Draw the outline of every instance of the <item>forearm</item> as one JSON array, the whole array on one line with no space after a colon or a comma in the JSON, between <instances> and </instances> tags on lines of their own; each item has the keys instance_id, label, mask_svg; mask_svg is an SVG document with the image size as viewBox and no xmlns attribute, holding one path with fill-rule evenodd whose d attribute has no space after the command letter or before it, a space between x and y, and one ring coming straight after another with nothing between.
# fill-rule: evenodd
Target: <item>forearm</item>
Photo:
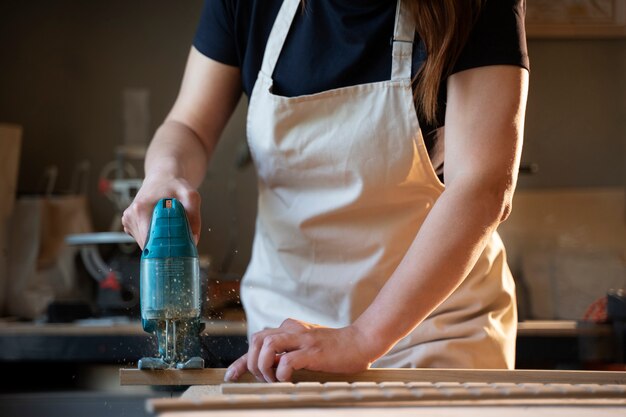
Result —
<instances>
[{"instance_id":1,"label":"forearm","mask_svg":"<svg viewBox=\"0 0 626 417\"><path fill-rule=\"evenodd\" d=\"M186 180L192 187L197 188L203 180L208 162L222 132L237 104L241 93L241 76L240 69L211 60L192 48L179 94L177 100L165 121L157 131L150 146L145 163L146 178L155 175Z\"/></svg>"},{"instance_id":2,"label":"forearm","mask_svg":"<svg viewBox=\"0 0 626 417\"><path fill-rule=\"evenodd\" d=\"M458 182L444 191L430 212L400 264L368 309L353 323L368 340L368 345L372 347L372 361L386 352L399 340L408 334L457 288L471 270L506 210L505 198L503 194L478 185L465 184Z\"/></svg>"},{"instance_id":3,"label":"forearm","mask_svg":"<svg viewBox=\"0 0 626 417\"><path fill-rule=\"evenodd\" d=\"M157 130L148 150L145 161L145 174L147 178L154 177L185 179L193 188L198 188L204 177L213 147L204 144L195 132L185 124L168 118Z\"/></svg>"}]
</instances>

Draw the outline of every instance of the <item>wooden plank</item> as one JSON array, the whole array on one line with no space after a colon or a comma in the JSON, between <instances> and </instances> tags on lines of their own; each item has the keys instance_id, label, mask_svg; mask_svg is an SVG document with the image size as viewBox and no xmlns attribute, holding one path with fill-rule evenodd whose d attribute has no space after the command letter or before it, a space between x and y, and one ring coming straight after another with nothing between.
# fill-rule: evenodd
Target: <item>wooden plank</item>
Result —
<instances>
[{"instance_id":1,"label":"wooden plank","mask_svg":"<svg viewBox=\"0 0 626 417\"><path fill-rule=\"evenodd\" d=\"M544 396L553 397L554 392L560 394L567 393L588 396L604 392L619 393L626 396L626 385L606 384L557 384L523 383L519 384L511 383L482 383L472 382L468 383L446 382L441 383L413 382L385 382L377 383L373 382L337 383L309 383L227 383L220 386L222 395L242 395L254 394L258 395L277 394L325 394L344 391L359 392L380 391L389 393L418 390L423 393L435 390L440 390L451 396L456 391L473 396L488 396L494 393L508 395L519 393L529 393L539 397ZM217 386L194 386L214 389ZM199 396L206 397L206 393ZM193 399L187 396L186 399Z\"/></svg>"},{"instance_id":2,"label":"wooden plank","mask_svg":"<svg viewBox=\"0 0 626 417\"><path fill-rule=\"evenodd\" d=\"M167 413L182 413L175 415L194 417L205 417L207 411L228 410L298 409L369 408L384 408L387 413L391 407L402 408L412 407L417 411L413 416L418 415L419 409L426 407L491 407L514 406L534 409L538 406L552 407L576 405L587 411L580 416L600 415L607 406L619 406L623 414L626 410L626 401L622 398L592 399L573 399L569 398L539 399L524 398L472 400L452 400L448 399L440 400L391 401L359 401L321 400L317 398L309 398L305 400L291 401L286 398L266 398L255 402L248 398L243 402L233 402L229 400L193 401L161 398L147 400L147 410L152 413L156 413L163 416ZM462 416L484 416L484 414L467 413ZM191 413L195 412L200 414L182 414L186 412ZM529 416L540 415L529 413ZM385 413L376 415L389 415ZM589 408L593 406L597 408Z\"/></svg>"},{"instance_id":3,"label":"wooden plank","mask_svg":"<svg viewBox=\"0 0 626 417\"><path fill-rule=\"evenodd\" d=\"M228 385L234 387L246 386L253 390L255 386L262 390L267 390L271 387L280 386L284 394L294 389L298 394L319 385L331 390L349 387L356 390L377 386L388 391L384 395L393 396L399 387L410 387L421 393L426 393L435 386L441 387L448 394L445 400L425 400L421 397L419 402L405 402L395 401L333 405L323 399L311 401L312 405L303 410L303 404L297 405L289 404L280 409L270 404L263 404L259 407L245 410L238 405L237 416L268 416L300 417L304 415L324 415L336 417L353 417L391 415L400 415L403 411L410 410L407 416L430 415L473 417L498 416L505 415L512 417L516 415L514 411L527 410L522 417L533 417L537 415L554 416L549 411L568 409L568 413L558 414L559 417L577 417L588 416L591 409L593 414L606 416L613 415L621 417L626 409L626 398L619 398L620 392L613 398L575 398L576 391L592 391L596 389L617 389L623 391L626 386L613 387L592 385L579 385L566 387L561 384L549 386L542 384L526 384L525 388L531 391L531 398L522 398L504 395L496 399L485 399L478 390L499 390L503 395L513 387L522 388L521 384L495 384L473 383L464 384L446 383L407 383L389 382L377 384L368 382L351 384L345 383L300 383L296 384L286 383L265 384L259 383L224 384L220 386L193 386L187 389L181 398L196 403L201 402L208 397L214 397ZM179 404L170 400L166 405L166 409L156 408L161 417L179 417L206 416L209 410L179 410ZM228 405L222 410L213 407L210 412L210 416L232 415L232 402L238 402L238 395L229 395ZM567 398L557 398L535 397L534 392L542 389L568 392ZM463 387L474 392L479 399L463 400L453 392ZM389 407L394 407L393 412L389 412ZM261 396L266 403L267 396ZM455 410L463 410L456 415ZM610 414L611 408L616 413Z\"/></svg>"},{"instance_id":4,"label":"wooden plank","mask_svg":"<svg viewBox=\"0 0 626 417\"><path fill-rule=\"evenodd\" d=\"M624 417L624 407L619 405L608 406L604 404L596 405L587 401L580 403L574 400L557 406L536 404L521 407L517 404L492 404L486 403L478 405L474 404L470 407L465 407L460 404L438 404L407 407L397 407L392 410L380 406L366 409L362 408L331 408L287 409L280 410L274 409L240 410L235 412L228 410L216 410L209 413L201 411L176 411L161 413L158 417L205 417L209 415L213 417L282 417L324 416L329 417L378 417L391 415L395 417L435 416L456 417L499 417L503 416L512 417L587 417L591 416L614 417Z\"/></svg>"},{"instance_id":5,"label":"wooden plank","mask_svg":"<svg viewBox=\"0 0 626 417\"><path fill-rule=\"evenodd\" d=\"M600 371L564 371L542 370L492 370L458 369L410 369L383 368L368 370L364 372L349 375L315 372L303 370L294 372L293 382L441 382L534 383L620 384L626 384L626 372ZM120 385L218 385L224 382L225 368L207 368L200 370L154 370L120 369ZM237 381L242 383L257 382L251 374L246 373Z\"/></svg>"},{"instance_id":6,"label":"wooden plank","mask_svg":"<svg viewBox=\"0 0 626 417\"><path fill-rule=\"evenodd\" d=\"M162 398L149 401L148 408L153 412L231 409L298 408L323 407L338 407L407 406L425 404L482 404L486 401L509 404L513 402L520 404L564 404L571 400L590 400L595 403L616 404L626 404L626 385L608 385L588 384L583 386L568 384L481 384L474 383L468 384L449 383L414 386L411 382L402 386L365 383L358 383L349 389L331 385L328 390L299 392L294 384L295 391L290 391L288 386L282 385L286 392L254 392L252 384L247 384L250 392L234 395L205 396L198 398L184 398L174 399ZM256 384L260 389L262 384ZM263 384L268 387L273 384Z\"/></svg>"}]
</instances>

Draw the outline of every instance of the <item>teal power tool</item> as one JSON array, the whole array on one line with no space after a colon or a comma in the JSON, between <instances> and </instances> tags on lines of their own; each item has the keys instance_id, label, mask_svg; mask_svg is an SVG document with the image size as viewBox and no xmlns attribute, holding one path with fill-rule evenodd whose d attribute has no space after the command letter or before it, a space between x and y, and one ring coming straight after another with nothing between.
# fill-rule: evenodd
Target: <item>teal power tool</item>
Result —
<instances>
[{"instance_id":1,"label":"teal power tool","mask_svg":"<svg viewBox=\"0 0 626 417\"><path fill-rule=\"evenodd\" d=\"M165 369L169 368L188 369L204 368L204 361L200 356L200 332L205 328L201 320L200 283L198 255L184 208L178 200L173 198L166 198L159 201L154 209L147 240L141 258L140 299L143 330L156 336L158 344L159 356L142 358L138 364L138 369Z\"/></svg>"}]
</instances>

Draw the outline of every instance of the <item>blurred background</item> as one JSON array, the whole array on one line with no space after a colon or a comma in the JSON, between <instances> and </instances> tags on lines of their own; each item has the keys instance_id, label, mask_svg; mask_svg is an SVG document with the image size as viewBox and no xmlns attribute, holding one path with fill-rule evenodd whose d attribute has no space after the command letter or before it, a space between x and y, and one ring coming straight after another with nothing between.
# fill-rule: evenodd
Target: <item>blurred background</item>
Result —
<instances>
[{"instance_id":1,"label":"blurred background","mask_svg":"<svg viewBox=\"0 0 626 417\"><path fill-rule=\"evenodd\" d=\"M134 366L137 359L154 351L154 342L138 324L138 250L116 234L110 239L68 241L67 235L119 231L119 215L141 182L143 151L175 99L203 0L176 2L160 0L106 1L48 0L0 1L0 219L0 369L0 414L9 415L37 397L53 402L67 414L99 395L94 413L143 412L143 397L166 394L144 389L120 391L116 371L121 365ZM604 10L612 16L586 15L581 5L579 20L562 22L563 11L529 6L529 50L531 61L531 78L521 175L511 217L500 228L518 288L520 319L518 367L573 369L622 369L624 362L625 305L623 290L626 286L626 27L621 8ZM246 350L244 317L237 300L238 282L249 261L256 209L256 178L245 147L246 100L244 96L227 127L201 187L203 228L199 246L205 299L205 353L213 366L224 366Z\"/></svg>"}]
</instances>

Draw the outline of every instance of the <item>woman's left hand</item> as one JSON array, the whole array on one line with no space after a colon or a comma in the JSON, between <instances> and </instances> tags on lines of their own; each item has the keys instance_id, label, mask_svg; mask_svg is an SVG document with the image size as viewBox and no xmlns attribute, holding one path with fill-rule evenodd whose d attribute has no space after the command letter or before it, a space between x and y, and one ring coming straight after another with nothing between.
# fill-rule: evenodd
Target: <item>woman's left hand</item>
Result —
<instances>
[{"instance_id":1,"label":"woman's left hand","mask_svg":"<svg viewBox=\"0 0 626 417\"><path fill-rule=\"evenodd\" d=\"M354 373L367 370L373 360L380 356L369 351L372 345L360 329L353 325L337 329L324 327L287 318L277 329L269 329L255 333L251 339L248 353L237 360L229 367L225 375L225 381L235 381L248 370L260 381L274 382L290 381L294 370L304 369L337 373Z\"/></svg>"}]
</instances>

